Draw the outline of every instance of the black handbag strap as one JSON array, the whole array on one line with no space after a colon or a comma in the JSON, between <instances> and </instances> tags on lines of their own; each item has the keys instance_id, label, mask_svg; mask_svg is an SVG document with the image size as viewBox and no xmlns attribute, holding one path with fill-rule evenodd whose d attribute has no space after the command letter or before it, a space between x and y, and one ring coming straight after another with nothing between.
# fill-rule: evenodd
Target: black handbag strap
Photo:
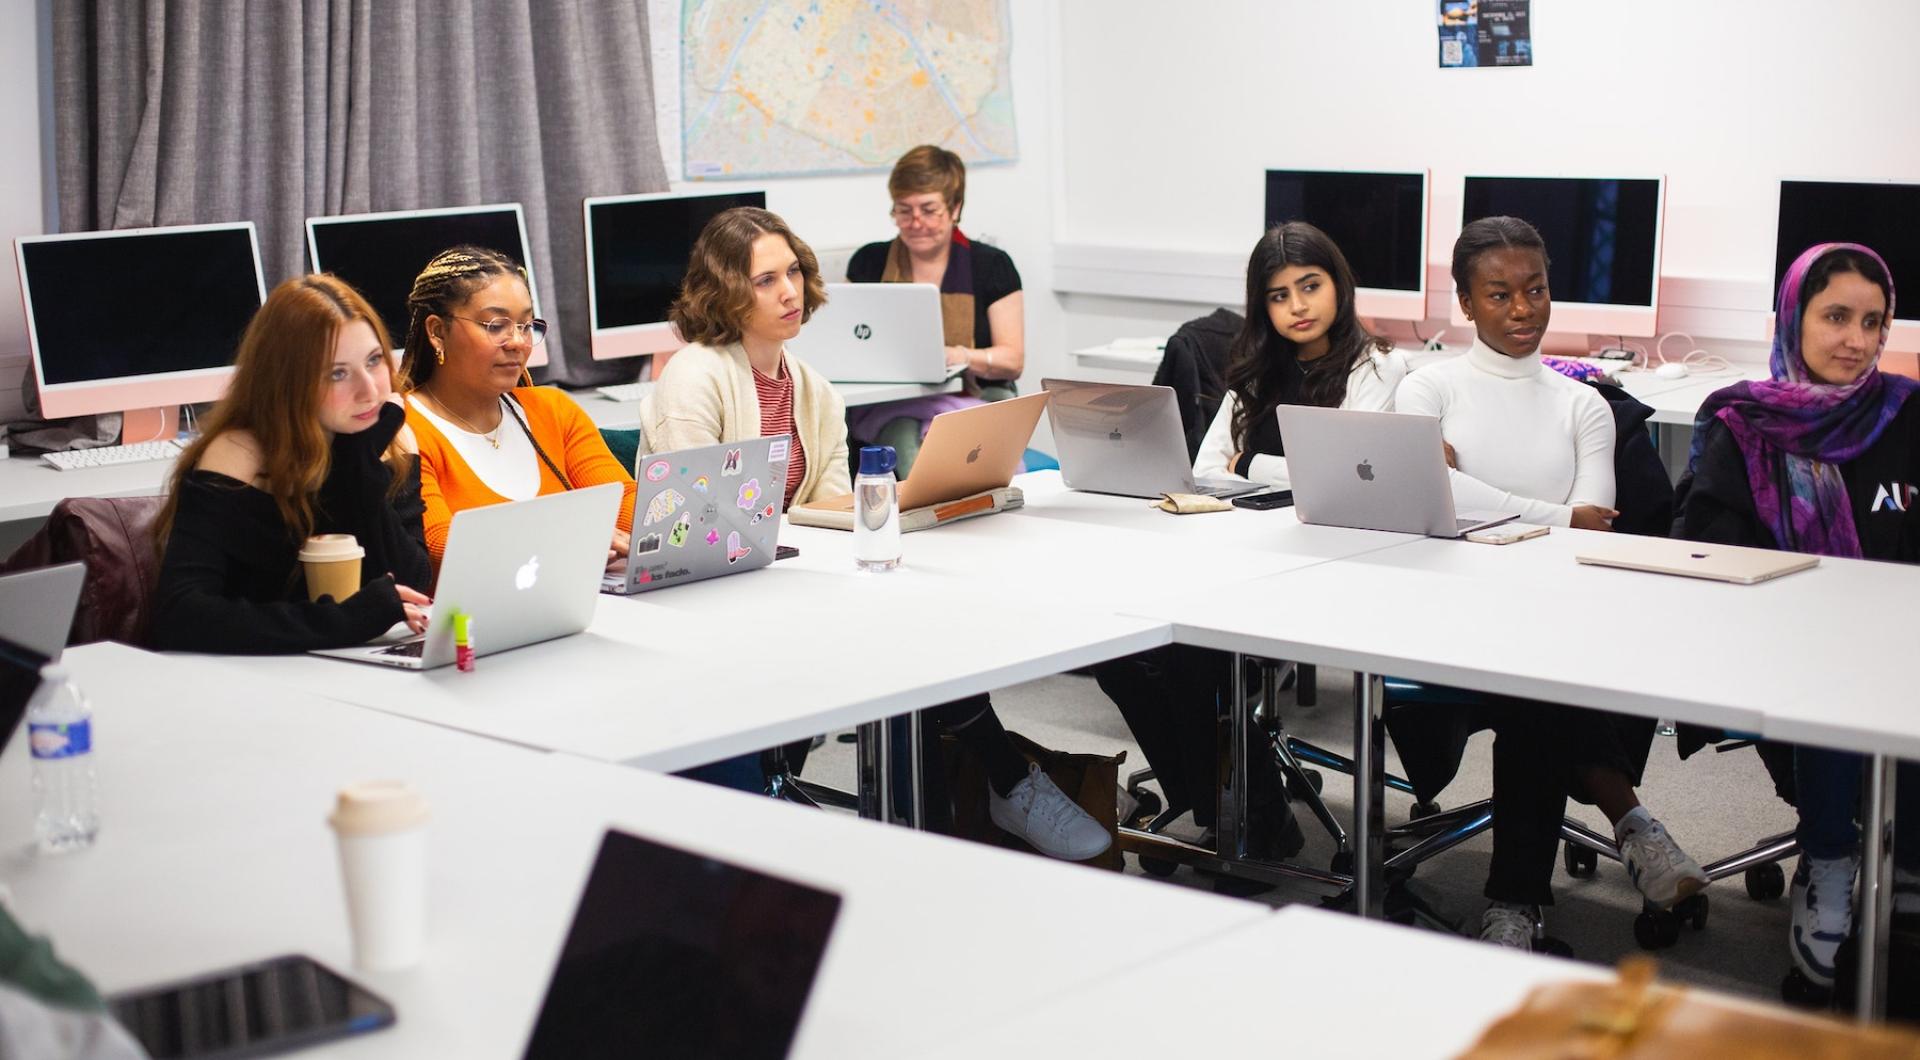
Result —
<instances>
[{"instance_id":1,"label":"black handbag strap","mask_svg":"<svg viewBox=\"0 0 1920 1060\"><path fill-rule=\"evenodd\" d=\"M502 400L505 407L522 431L539 457L560 482L566 491L573 488L568 478L547 453L532 433L517 402L509 395L503 395Z\"/></svg>"}]
</instances>

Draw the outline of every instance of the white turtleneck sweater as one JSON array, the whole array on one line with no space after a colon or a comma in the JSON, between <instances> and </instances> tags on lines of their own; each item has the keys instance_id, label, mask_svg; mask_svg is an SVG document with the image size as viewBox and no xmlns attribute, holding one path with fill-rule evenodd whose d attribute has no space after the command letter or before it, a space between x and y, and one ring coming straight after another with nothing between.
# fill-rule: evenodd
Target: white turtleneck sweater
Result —
<instances>
[{"instance_id":1,"label":"white turtleneck sweater","mask_svg":"<svg viewBox=\"0 0 1920 1060\"><path fill-rule=\"evenodd\" d=\"M1491 349L1477 337L1466 355L1412 372L1400 385L1395 404L1398 412L1434 416L1440 420L1443 438L1454 447L1459 467L1450 474L1456 509L1516 512L1524 522L1568 527L1574 505L1614 506L1616 488L1613 457L1615 430L1610 409L1597 391L1542 365L1539 353L1515 359Z\"/></svg>"}]
</instances>

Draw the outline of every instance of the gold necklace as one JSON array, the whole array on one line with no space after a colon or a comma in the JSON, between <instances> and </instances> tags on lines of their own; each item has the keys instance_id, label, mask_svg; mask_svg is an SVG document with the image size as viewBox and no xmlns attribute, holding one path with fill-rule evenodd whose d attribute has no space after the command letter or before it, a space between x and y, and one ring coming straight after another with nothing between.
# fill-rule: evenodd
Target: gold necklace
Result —
<instances>
[{"instance_id":1,"label":"gold necklace","mask_svg":"<svg viewBox=\"0 0 1920 1060\"><path fill-rule=\"evenodd\" d=\"M479 431L473 428L470 422L452 411L443 400L429 393L442 412L453 419L466 431L482 438L488 442L493 449L498 450L500 446L499 435L505 421L505 414L503 410L501 419L491 433Z\"/></svg>"}]
</instances>

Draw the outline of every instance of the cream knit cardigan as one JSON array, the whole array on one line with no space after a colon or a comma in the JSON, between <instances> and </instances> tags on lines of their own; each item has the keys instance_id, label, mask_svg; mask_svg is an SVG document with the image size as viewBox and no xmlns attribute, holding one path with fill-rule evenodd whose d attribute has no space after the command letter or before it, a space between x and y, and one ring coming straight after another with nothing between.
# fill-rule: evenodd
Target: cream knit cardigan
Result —
<instances>
[{"instance_id":1,"label":"cream knit cardigan","mask_svg":"<svg viewBox=\"0 0 1920 1060\"><path fill-rule=\"evenodd\" d=\"M715 348L692 343L673 355L640 408L646 452L663 452L761 437L759 402L750 363L741 343ZM793 419L806 460L806 471L793 499L796 505L850 492L847 467L848 452L844 402L830 382L789 351L784 353L786 368L794 380Z\"/></svg>"}]
</instances>

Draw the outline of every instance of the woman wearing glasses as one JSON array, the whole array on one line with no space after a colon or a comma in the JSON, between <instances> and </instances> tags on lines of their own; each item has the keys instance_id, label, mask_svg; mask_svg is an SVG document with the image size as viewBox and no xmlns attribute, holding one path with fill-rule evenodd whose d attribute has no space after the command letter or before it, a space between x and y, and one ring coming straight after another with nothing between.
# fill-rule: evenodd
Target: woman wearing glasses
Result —
<instances>
[{"instance_id":1,"label":"woman wearing glasses","mask_svg":"<svg viewBox=\"0 0 1920 1060\"><path fill-rule=\"evenodd\" d=\"M1024 304L1019 273L1005 251L970 239L957 228L965 200L965 165L955 153L924 144L903 154L889 176L888 189L893 202L891 216L900 233L894 240L864 245L850 260L846 274L851 282L906 282L938 284L948 365L965 368L966 394L934 396L856 408L848 421L854 436L897 449L902 478L908 473L930 420L941 412L1013 396L1024 365Z\"/></svg>"},{"instance_id":2,"label":"woman wearing glasses","mask_svg":"<svg viewBox=\"0 0 1920 1060\"><path fill-rule=\"evenodd\" d=\"M402 391L407 394L408 421L418 441L426 545L437 568L454 511L609 482L624 483L626 496L610 536L609 559L627 552L635 482L612 454L588 415L559 389L532 386L525 366L534 346L545 338L546 323L533 317L531 297L522 268L497 251L462 245L438 254L417 277L408 300L410 319L402 368Z\"/></svg>"},{"instance_id":3,"label":"woman wearing glasses","mask_svg":"<svg viewBox=\"0 0 1920 1060\"><path fill-rule=\"evenodd\" d=\"M419 482L404 414L392 390L390 343L377 315L352 288L331 276L313 275L283 282L273 290L242 336L228 393L206 419L202 435L178 458L156 527L162 555L151 628L156 648L247 654L287 653L359 645L403 621L416 631L424 629L430 571L421 527ZM361 587L343 601L327 596L310 603L297 553L308 535L350 533L364 549Z\"/></svg>"}]
</instances>

